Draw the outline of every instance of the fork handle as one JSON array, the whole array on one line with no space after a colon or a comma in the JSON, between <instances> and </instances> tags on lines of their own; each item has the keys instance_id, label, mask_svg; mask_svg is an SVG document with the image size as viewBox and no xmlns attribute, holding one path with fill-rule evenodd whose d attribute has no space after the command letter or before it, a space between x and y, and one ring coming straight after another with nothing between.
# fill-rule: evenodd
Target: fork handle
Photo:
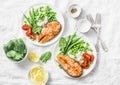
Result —
<instances>
[{"instance_id":1,"label":"fork handle","mask_svg":"<svg viewBox=\"0 0 120 85\"><path fill-rule=\"evenodd\" d=\"M103 39L102 41L100 37L100 39L101 45L104 51L107 52L108 52L108 49L105 43L104 41L103 43Z\"/></svg>"},{"instance_id":2,"label":"fork handle","mask_svg":"<svg viewBox=\"0 0 120 85\"><path fill-rule=\"evenodd\" d=\"M104 43L100 36L99 35L99 39L102 47L105 52L109 51L108 50L107 46L106 46L105 41ZM96 33L97 33L97 29L95 28L93 28Z\"/></svg>"}]
</instances>

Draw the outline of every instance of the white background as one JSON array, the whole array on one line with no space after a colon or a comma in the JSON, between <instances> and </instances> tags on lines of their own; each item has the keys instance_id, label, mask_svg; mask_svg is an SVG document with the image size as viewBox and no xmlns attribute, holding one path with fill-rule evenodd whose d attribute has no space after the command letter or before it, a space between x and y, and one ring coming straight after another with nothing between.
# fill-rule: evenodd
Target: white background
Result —
<instances>
[{"instance_id":1,"label":"white background","mask_svg":"<svg viewBox=\"0 0 120 85\"><path fill-rule=\"evenodd\" d=\"M59 73L59 72L56 68L52 59L44 65L44 68L49 72L50 76L49 80L47 84L48 85L119 85L120 81L120 23L120 0L70 0L21 0L0 0L0 51L0 85L30 85L28 80L27 79L28 70L34 65L38 64L34 64L28 60L26 60L23 62L19 64L15 64L9 61L4 54L2 48L3 44L7 41L13 36L19 37L23 37L20 31L21 27L21 20L23 12L32 5L39 3L48 3L53 5L60 10L60 11L63 15L65 20L65 30L63 34L64 35L72 34L74 31L75 24L77 20L78 19L73 19L66 14L66 10L69 3L77 3L82 7L83 11L81 18L84 18L86 14L91 13L94 18L96 16L94 15L98 12L102 14L102 27L101 36L107 45L109 49L109 52L105 53L101 48L100 53L98 57L98 61L95 68L90 74L83 78L79 79L70 79ZM52 51L54 54L54 49L56 44L46 47L43 48L35 46L26 41L26 42L30 51L35 51L40 57L40 54L48 50ZM93 43L94 45L96 39L95 35L93 31L88 32L90 33L85 34ZM54 58L54 55L51 57Z\"/></svg>"}]
</instances>

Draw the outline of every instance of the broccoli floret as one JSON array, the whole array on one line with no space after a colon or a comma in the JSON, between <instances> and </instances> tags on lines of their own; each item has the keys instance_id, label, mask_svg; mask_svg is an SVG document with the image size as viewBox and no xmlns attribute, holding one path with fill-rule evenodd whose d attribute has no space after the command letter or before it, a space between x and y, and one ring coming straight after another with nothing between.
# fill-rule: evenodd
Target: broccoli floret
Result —
<instances>
[{"instance_id":1,"label":"broccoli floret","mask_svg":"<svg viewBox=\"0 0 120 85\"><path fill-rule=\"evenodd\" d=\"M17 53L13 50L12 50L8 52L7 51L7 56L10 58L14 58L16 54Z\"/></svg>"},{"instance_id":2,"label":"broccoli floret","mask_svg":"<svg viewBox=\"0 0 120 85\"><path fill-rule=\"evenodd\" d=\"M6 54L8 52L11 50L13 50L14 46L14 42L15 41L11 40L5 45L4 46L3 48Z\"/></svg>"},{"instance_id":3,"label":"broccoli floret","mask_svg":"<svg viewBox=\"0 0 120 85\"><path fill-rule=\"evenodd\" d=\"M5 44L3 48L8 58L9 58L15 61L18 61L23 59L27 52L27 49L24 43L24 41L20 38L21 39L10 40L6 45Z\"/></svg>"},{"instance_id":4,"label":"broccoli floret","mask_svg":"<svg viewBox=\"0 0 120 85\"><path fill-rule=\"evenodd\" d=\"M22 39L17 39L15 40L15 44L14 51L15 51L22 54L24 53L25 45Z\"/></svg>"},{"instance_id":5,"label":"broccoli floret","mask_svg":"<svg viewBox=\"0 0 120 85\"><path fill-rule=\"evenodd\" d=\"M17 61L21 60L23 57L22 56L24 55L22 55L18 53L17 53L15 57L13 59Z\"/></svg>"},{"instance_id":6,"label":"broccoli floret","mask_svg":"<svg viewBox=\"0 0 120 85\"><path fill-rule=\"evenodd\" d=\"M14 48L14 41L12 40L10 40L7 45L8 49L11 50Z\"/></svg>"},{"instance_id":7,"label":"broccoli floret","mask_svg":"<svg viewBox=\"0 0 120 85\"><path fill-rule=\"evenodd\" d=\"M5 46L3 48L5 53L7 53L9 51L7 45L3 45Z\"/></svg>"},{"instance_id":8,"label":"broccoli floret","mask_svg":"<svg viewBox=\"0 0 120 85\"><path fill-rule=\"evenodd\" d=\"M7 51L7 56L13 60L18 61L22 59L23 57L23 55L18 53L13 50L12 50L8 52Z\"/></svg>"}]
</instances>

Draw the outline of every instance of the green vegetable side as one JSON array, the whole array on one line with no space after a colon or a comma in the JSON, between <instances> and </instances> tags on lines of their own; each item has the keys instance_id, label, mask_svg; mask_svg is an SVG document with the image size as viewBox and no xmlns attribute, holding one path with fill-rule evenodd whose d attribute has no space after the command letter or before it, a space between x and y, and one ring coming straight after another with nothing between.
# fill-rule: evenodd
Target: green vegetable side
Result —
<instances>
[{"instance_id":1,"label":"green vegetable side","mask_svg":"<svg viewBox=\"0 0 120 85\"><path fill-rule=\"evenodd\" d=\"M7 56L9 58L14 61L18 61L22 60L25 56L27 52L27 49L25 45L23 40L20 38L21 39L10 40L6 45L5 44L3 48L5 53Z\"/></svg>"},{"instance_id":2,"label":"green vegetable side","mask_svg":"<svg viewBox=\"0 0 120 85\"><path fill-rule=\"evenodd\" d=\"M32 27L32 32L35 34L39 34L42 29L42 25L38 25L37 23L39 22L43 22L44 24L45 20L47 22L45 23L53 21L57 21L56 16L56 12L55 12L48 6L40 6L39 8L35 9L34 8L30 9L29 14L30 15L25 15L24 13L24 24L28 25ZM47 19L47 21L46 20Z\"/></svg>"},{"instance_id":3,"label":"green vegetable side","mask_svg":"<svg viewBox=\"0 0 120 85\"><path fill-rule=\"evenodd\" d=\"M45 53L41 55L40 60L42 63L46 63L51 57L52 55L50 51L49 51L45 52Z\"/></svg>"},{"instance_id":4,"label":"green vegetable side","mask_svg":"<svg viewBox=\"0 0 120 85\"><path fill-rule=\"evenodd\" d=\"M92 50L89 45L89 43L85 42L83 39L79 38L76 37L76 33L72 34L74 35L70 35L66 38L62 37L59 42L60 53L58 54L69 55L70 54L74 56L74 58L78 57L75 55L79 52L82 52L80 53L85 52L92 51Z\"/></svg>"}]
</instances>

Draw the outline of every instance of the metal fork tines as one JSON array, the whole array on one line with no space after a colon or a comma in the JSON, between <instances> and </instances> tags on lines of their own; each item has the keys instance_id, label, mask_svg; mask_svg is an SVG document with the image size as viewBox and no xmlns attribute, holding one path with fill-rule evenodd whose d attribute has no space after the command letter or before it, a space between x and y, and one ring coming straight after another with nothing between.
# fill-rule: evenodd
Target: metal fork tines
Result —
<instances>
[{"instance_id":1,"label":"metal fork tines","mask_svg":"<svg viewBox=\"0 0 120 85\"><path fill-rule=\"evenodd\" d=\"M92 27L94 23L95 23L93 18L90 13L89 15L88 13L87 18L92 25Z\"/></svg>"}]
</instances>

